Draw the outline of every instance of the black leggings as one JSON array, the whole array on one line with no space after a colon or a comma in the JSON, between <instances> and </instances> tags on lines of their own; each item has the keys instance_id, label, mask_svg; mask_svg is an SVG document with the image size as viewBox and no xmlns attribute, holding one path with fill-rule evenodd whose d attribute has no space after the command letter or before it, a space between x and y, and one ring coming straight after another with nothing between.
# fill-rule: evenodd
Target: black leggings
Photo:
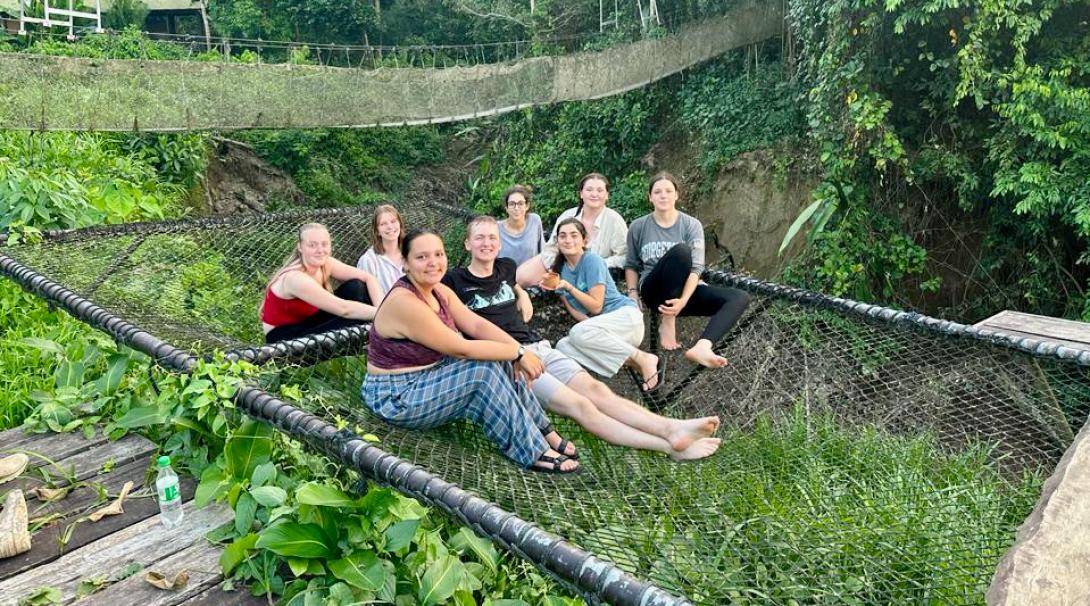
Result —
<instances>
[{"instance_id":1,"label":"black leggings","mask_svg":"<svg viewBox=\"0 0 1090 606\"><path fill-rule=\"evenodd\" d=\"M709 340L715 345L740 318L751 300L750 295L742 290L726 287L715 287L699 284L681 312L681 316L711 317L700 338ZM678 242L654 266L640 287L640 295L648 308L654 311L668 300L679 298L692 270L692 251L688 244Z\"/></svg>"},{"instance_id":2,"label":"black leggings","mask_svg":"<svg viewBox=\"0 0 1090 606\"><path fill-rule=\"evenodd\" d=\"M279 326L272 329L265 335L266 343L270 344L282 341L295 339L316 334L363 324L361 320L348 319L320 310L318 312L299 323ZM360 279L351 279L341 284L333 293L337 297L370 305L371 301L366 285Z\"/></svg>"}]
</instances>

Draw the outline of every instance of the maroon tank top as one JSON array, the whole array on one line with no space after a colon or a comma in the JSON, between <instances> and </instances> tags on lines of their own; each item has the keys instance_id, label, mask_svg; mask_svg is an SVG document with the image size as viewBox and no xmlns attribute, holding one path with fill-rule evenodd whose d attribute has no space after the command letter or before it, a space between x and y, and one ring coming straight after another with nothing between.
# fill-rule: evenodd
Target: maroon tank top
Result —
<instances>
[{"instance_id":1,"label":"maroon tank top","mask_svg":"<svg viewBox=\"0 0 1090 606\"><path fill-rule=\"evenodd\" d=\"M377 327L372 327L368 340L368 362L378 368L389 370L433 364L443 358L443 354L411 340L402 338L387 338L378 333ZM450 315L446 299L437 292L433 291L439 306L438 316L444 324L453 330L457 331L456 325ZM408 289L420 300L425 301L418 290L406 277L402 277L392 287L386 298L398 288Z\"/></svg>"}]
</instances>

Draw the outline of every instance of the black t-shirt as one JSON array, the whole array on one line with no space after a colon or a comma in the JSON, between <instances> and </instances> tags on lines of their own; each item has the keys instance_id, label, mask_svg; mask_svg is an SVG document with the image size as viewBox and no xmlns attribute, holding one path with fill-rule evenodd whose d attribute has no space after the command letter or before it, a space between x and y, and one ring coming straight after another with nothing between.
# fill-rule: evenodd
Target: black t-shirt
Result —
<instances>
[{"instance_id":1,"label":"black t-shirt","mask_svg":"<svg viewBox=\"0 0 1090 606\"><path fill-rule=\"evenodd\" d=\"M520 343L529 344L543 340L523 320L517 306L517 297L514 289L515 285L516 263L510 258L496 258L492 275L487 277L476 277L467 268L459 267L449 269L442 281L453 290L467 307L499 327Z\"/></svg>"}]
</instances>

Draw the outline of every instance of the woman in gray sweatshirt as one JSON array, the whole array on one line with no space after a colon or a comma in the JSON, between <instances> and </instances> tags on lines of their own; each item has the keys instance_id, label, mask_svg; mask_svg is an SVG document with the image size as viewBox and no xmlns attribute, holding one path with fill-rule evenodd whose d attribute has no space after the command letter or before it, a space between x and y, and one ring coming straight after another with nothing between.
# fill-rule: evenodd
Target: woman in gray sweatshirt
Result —
<instances>
[{"instance_id":1,"label":"woman in gray sweatshirt","mask_svg":"<svg viewBox=\"0 0 1090 606\"><path fill-rule=\"evenodd\" d=\"M714 352L713 347L739 319L750 301L750 296L739 289L709 286L700 282L705 260L705 242L701 221L676 209L679 192L676 177L663 171L652 177L647 193L655 211L633 221L628 230L625 270L628 297L661 313L660 344L666 350L678 349L681 345L677 340L676 321L677 316L702 316L710 319L699 339L684 353L687 359L707 367L716 368L726 365L728 361Z\"/></svg>"}]
</instances>

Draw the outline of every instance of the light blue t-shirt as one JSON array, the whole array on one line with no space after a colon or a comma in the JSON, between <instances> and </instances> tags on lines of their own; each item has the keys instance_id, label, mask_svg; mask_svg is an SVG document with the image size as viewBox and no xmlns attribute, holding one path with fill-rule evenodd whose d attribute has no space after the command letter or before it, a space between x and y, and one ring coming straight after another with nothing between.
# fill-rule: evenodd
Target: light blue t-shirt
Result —
<instances>
[{"instance_id":1,"label":"light blue t-shirt","mask_svg":"<svg viewBox=\"0 0 1090 606\"><path fill-rule=\"evenodd\" d=\"M518 266L540 253L544 245L543 225L540 216L534 213L528 213L527 222L523 230L518 234L509 233L504 221L498 221L501 243L500 256L513 259Z\"/></svg>"},{"instance_id":2,"label":"light blue t-shirt","mask_svg":"<svg viewBox=\"0 0 1090 606\"><path fill-rule=\"evenodd\" d=\"M619 292L603 258L596 254L588 251L584 254L575 268L570 268L566 262L561 267L561 278L585 293L591 288L599 284L605 285L605 298L601 314L609 313L625 306L636 306L635 302L630 298L623 295ZM578 311L588 316L595 315L590 313L566 290L563 294L571 306Z\"/></svg>"}]
</instances>

